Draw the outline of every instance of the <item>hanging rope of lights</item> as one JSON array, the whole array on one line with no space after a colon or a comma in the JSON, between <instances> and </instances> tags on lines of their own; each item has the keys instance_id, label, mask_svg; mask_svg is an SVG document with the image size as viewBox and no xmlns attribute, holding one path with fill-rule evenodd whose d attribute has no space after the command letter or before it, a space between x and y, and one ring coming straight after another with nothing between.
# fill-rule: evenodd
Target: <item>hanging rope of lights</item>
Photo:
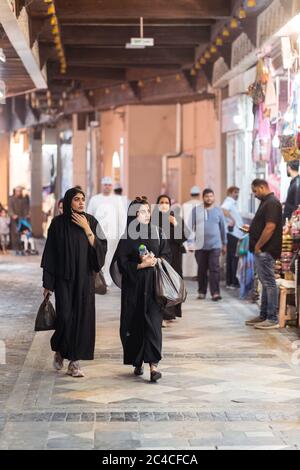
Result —
<instances>
[{"instance_id":1,"label":"hanging rope of lights","mask_svg":"<svg viewBox=\"0 0 300 470\"><path fill-rule=\"evenodd\" d=\"M47 12L50 18L50 23L52 31L53 41L54 41L57 54L60 64L60 70L61 74L65 74L67 70L67 65L66 58L62 42L61 35L58 18L56 12L55 3L54 5L54 0L44 0L44 3L49 6Z\"/></svg>"},{"instance_id":2,"label":"hanging rope of lights","mask_svg":"<svg viewBox=\"0 0 300 470\"><path fill-rule=\"evenodd\" d=\"M246 8L249 9L255 8L257 5L257 0L244 0L237 11L236 16L233 16L229 22L224 26L222 31L216 38L212 44L205 50L200 58L199 58L190 71L191 76L197 76L197 71L201 70L203 66L207 64L213 57L218 52L218 48L223 46L226 39L230 37L231 31L239 28L241 21L247 18L247 13Z\"/></svg>"}]
</instances>

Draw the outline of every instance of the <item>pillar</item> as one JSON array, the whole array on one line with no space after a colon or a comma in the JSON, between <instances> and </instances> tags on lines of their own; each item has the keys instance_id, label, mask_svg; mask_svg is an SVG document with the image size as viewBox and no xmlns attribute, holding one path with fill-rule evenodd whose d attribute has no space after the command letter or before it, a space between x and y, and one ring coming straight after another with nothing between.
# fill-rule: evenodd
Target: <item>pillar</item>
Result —
<instances>
[{"instance_id":1,"label":"pillar","mask_svg":"<svg viewBox=\"0 0 300 470\"><path fill-rule=\"evenodd\" d=\"M34 130L31 135L31 221L33 229L33 233L35 237L40 238L43 236L43 230L42 223L43 225L42 202L42 171L43 167L42 162L42 132Z\"/></svg>"},{"instance_id":2,"label":"pillar","mask_svg":"<svg viewBox=\"0 0 300 470\"><path fill-rule=\"evenodd\" d=\"M0 202L6 207L8 203L9 187L9 159L10 137L10 133L5 133L0 135Z\"/></svg>"},{"instance_id":3,"label":"pillar","mask_svg":"<svg viewBox=\"0 0 300 470\"><path fill-rule=\"evenodd\" d=\"M85 126L85 129L80 130L80 126L78 126L78 116L74 114L73 119L73 181L74 185L78 185L82 187L85 192L87 188L88 177L87 179L87 149L89 141L89 131L87 126Z\"/></svg>"}]
</instances>

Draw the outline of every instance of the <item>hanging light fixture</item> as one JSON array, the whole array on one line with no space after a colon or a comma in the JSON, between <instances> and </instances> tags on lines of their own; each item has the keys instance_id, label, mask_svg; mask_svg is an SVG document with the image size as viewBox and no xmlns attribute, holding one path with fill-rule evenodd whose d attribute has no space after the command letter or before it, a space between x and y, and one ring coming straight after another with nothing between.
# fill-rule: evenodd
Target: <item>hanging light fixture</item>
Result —
<instances>
[{"instance_id":1,"label":"hanging light fixture","mask_svg":"<svg viewBox=\"0 0 300 470\"><path fill-rule=\"evenodd\" d=\"M52 2L49 6L47 11L48 15L55 15L56 12L55 7L53 3Z\"/></svg>"},{"instance_id":2,"label":"hanging light fixture","mask_svg":"<svg viewBox=\"0 0 300 470\"><path fill-rule=\"evenodd\" d=\"M176 81L181 81L182 77L181 74L177 74L176 77Z\"/></svg>"},{"instance_id":3,"label":"hanging light fixture","mask_svg":"<svg viewBox=\"0 0 300 470\"><path fill-rule=\"evenodd\" d=\"M6 62L6 56L4 52L3 48L0 48L0 61L4 63Z\"/></svg>"},{"instance_id":4,"label":"hanging light fixture","mask_svg":"<svg viewBox=\"0 0 300 470\"><path fill-rule=\"evenodd\" d=\"M222 32L222 34L224 37L228 37L230 36L230 32L228 28L225 26Z\"/></svg>"},{"instance_id":5,"label":"hanging light fixture","mask_svg":"<svg viewBox=\"0 0 300 470\"><path fill-rule=\"evenodd\" d=\"M237 29L239 27L239 23L238 19L234 17L234 18L231 19L230 26L231 29Z\"/></svg>"},{"instance_id":6,"label":"hanging light fixture","mask_svg":"<svg viewBox=\"0 0 300 470\"><path fill-rule=\"evenodd\" d=\"M219 36L216 38L216 46L223 46L224 43L222 38Z\"/></svg>"},{"instance_id":7,"label":"hanging light fixture","mask_svg":"<svg viewBox=\"0 0 300 470\"><path fill-rule=\"evenodd\" d=\"M257 4L256 0L247 0L247 7L249 8L253 8L257 6Z\"/></svg>"},{"instance_id":8,"label":"hanging light fixture","mask_svg":"<svg viewBox=\"0 0 300 470\"><path fill-rule=\"evenodd\" d=\"M196 70L193 68L192 70L191 68L190 75L192 76L196 76L197 74Z\"/></svg>"},{"instance_id":9,"label":"hanging light fixture","mask_svg":"<svg viewBox=\"0 0 300 470\"><path fill-rule=\"evenodd\" d=\"M248 16L247 15L246 11L242 6L239 11L239 12L238 16L240 20L244 19Z\"/></svg>"},{"instance_id":10,"label":"hanging light fixture","mask_svg":"<svg viewBox=\"0 0 300 470\"><path fill-rule=\"evenodd\" d=\"M206 51L204 55L205 59L209 60L211 57L211 55L209 51Z\"/></svg>"},{"instance_id":11,"label":"hanging light fixture","mask_svg":"<svg viewBox=\"0 0 300 470\"><path fill-rule=\"evenodd\" d=\"M203 65L205 65L207 61L206 60L203 56L200 60L200 64Z\"/></svg>"},{"instance_id":12,"label":"hanging light fixture","mask_svg":"<svg viewBox=\"0 0 300 470\"><path fill-rule=\"evenodd\" d=\"M212 45L210 49L210 53L213 54L217 53L217 47L214 45Z\"/></svg>"}]
</instances>

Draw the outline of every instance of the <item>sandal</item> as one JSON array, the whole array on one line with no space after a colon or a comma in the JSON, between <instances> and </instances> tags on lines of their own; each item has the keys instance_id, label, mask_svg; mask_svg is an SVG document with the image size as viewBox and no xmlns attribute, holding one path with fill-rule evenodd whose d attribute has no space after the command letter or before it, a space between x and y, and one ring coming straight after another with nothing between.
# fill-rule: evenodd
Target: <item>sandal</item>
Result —
<instances>
[{"instance_id":1,"label":"sandal","mask_svg":"<svg viewBox=\"0 0 300 470\"><path fill-rule=\"evenodd\" d=\"M136 376L140 376L144 375L144 367L142 366L140 367L135 367L134 371L134 375Z\"/></svg>"},{"instance_id":2,"label":"sandal","mask_svg":"<svg viewBox=\"0 0 300 470\"><path fill-rule=\"evenodd\" d=\"M64 365L64 360L59 352L56 352L54 356L53 362L53 366L56 371L61 371L63 369Z\"/></svg>"},{"instance_id":3,"label":"sandal","mask_svg":"<svg viewBox=\"0 0 300 470\"><path fill-rule=\"evenodd\" d=\"M151 382L155 383L162 378L162 374L157 370L153 370L155 371L151 371Z\"/></svg>"},{"instance_id":4,"label":"sandal","mask_svg":"<svg viewBox=\"0 0 300 470\"><path fill-rule=\"evenodd\" d=\"M150 364L150 376L151 382L153 382L155 383L162 378L162 374L157 370L158 365L156 364Z\"/></svg>"}]
</instances>

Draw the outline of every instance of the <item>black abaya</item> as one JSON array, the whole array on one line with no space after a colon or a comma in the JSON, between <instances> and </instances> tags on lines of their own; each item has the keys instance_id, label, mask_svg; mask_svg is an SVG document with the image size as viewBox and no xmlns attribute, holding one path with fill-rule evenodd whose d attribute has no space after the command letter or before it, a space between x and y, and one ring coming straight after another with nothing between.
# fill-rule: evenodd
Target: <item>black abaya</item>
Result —
<instances>
[{"instance_id":1,"label":"black abaya","mask_svg":"<svg viewBox=\"0 0 300 470\"><path fill-rule=\"evenodd\" d=\"M170 247L172 260L171 265L180 276L183 277L183 254L185 250L183 244L187 239L186 237L187 229L181 217L180 216L176 216L177 223L176 227L168 221L172 212L164 213L160 212L157 207L154 214L154 219L159 222L159 227L166 231L168 242ZM163 319L167 321L176 319L176 317L181 318L182 316L182 303L173 307L164 308L163 313Z\"/></svg>"},{"instance_id":2,"label":"black abaya","mask_svg":"<svg viewBox=\"0 0 300 470\"><path fill-rule=\"evenodd\" d=\"M162 236L162 232L154 228L153 232L158 234L150 240L140 238L136 240L122 238L120 242L113 263L117 261L118 266L122 276L122 297L120 334L124 352L124 364L140 367L143 363L156 364L161 360L162 342L162 307L156 302L154 279L154 268L150 268L138 270L137 267L140 262L139 253L139 247L142 243L147 247L148 251L152 251L157 258L163 258L169 261L171 255L167 240ZM160 239L157 238L160 233Z\"/></svg>"},{"instance_id":3,"label":"black abaya","mask_svg":"<svg viewBox=\"0 0 300 470\"><path fill-rule=\"evenodd\" d=\"M82 228L71 222L66 228L66 221L64 216L59 216L54 219L49 229L47 241L42 262L42 266L44 270L43 281L44 288L55 292L57 319L56 330L51 340L52 350L60 353L63 358L73 361L94 359L95 337L95 288L94 273L100 271L104 264L107 247L107 243L99 225L95 218L85 213L95 238L95 246L91 246Z\"/></svg>"}]
</instances>

